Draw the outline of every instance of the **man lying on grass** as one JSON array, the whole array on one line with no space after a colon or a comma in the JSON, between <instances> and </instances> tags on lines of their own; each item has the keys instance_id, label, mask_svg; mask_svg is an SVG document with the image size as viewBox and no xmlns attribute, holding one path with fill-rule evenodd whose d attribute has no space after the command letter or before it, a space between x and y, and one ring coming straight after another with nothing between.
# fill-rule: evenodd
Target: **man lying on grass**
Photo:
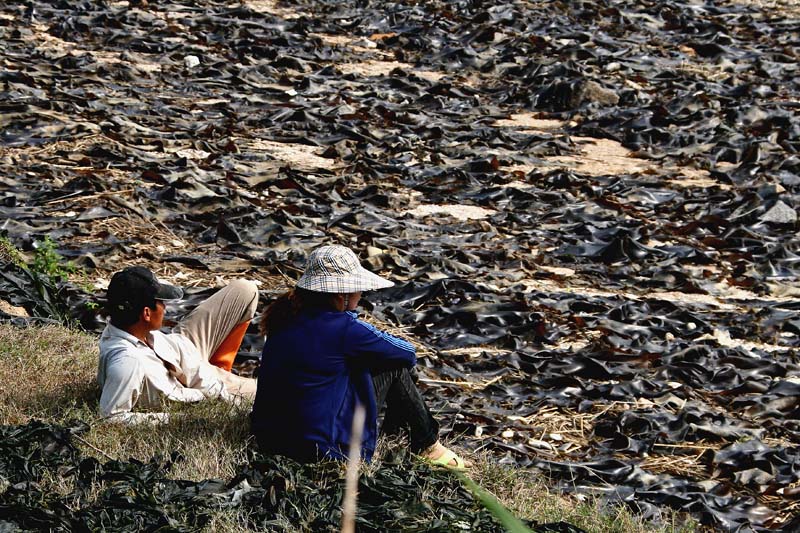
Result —
<instances>
[{"instance_id":1,"label":"man lying on grass","mask_svg":"<svg viewBox=\"0 0 800 533\"><path fill-rule=\"evenodd\" d=\"M166 302L181 299L184 293L177 287L160 282L148 268L137 266L127 268L113 275L107 291L107 308L109 323L101 335L98 380L101 387L100 410L102 415L121 422L166 421L166 413L132 413L134 407L152 410L162 405L164 401L195 402L208 398L251 399L255 396L255 380L234 375L230 371L248 325L254 316L258 300L257 286L251 281L235 280L203 302L180 322L169 335L161 332Z\"/></svg>"}]
</instances>

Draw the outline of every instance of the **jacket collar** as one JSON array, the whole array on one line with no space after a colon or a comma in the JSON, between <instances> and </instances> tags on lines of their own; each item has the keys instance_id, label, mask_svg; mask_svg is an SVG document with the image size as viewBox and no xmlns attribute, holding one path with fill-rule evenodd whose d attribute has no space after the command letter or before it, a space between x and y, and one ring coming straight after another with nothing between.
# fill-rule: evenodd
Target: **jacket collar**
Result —
<instances>
[{"instance_id":1,"label":"jacket collar","mask_svg":"<svg viewBox=\"0 0 800 533\"><path fill-rule=\"evenodd\" d=\"M141 340L128 332L113 325L109 322L106 326L103 336L107 338L118 338L129 342L135 345L145 345Z\"/></svg>"}]
</instances>

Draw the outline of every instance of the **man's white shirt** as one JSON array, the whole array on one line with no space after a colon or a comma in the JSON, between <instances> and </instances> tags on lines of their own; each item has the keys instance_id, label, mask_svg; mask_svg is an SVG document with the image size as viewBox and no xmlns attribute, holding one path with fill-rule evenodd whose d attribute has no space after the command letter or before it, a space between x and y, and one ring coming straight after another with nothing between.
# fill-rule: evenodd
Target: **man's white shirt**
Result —
<instances>
[{"instance_id":1,"label":"man's white shirt","mask_svg":"<svg viewBox=\"0 0 800 533\"><path fill-rule=\"evenodd\" d=\"M108 323L100 338L100 356L98 368L98 381L102 389L100 401L100 412L104 416L127 422L167 420L165 413L130 413L134 407L159 410L165 401L195 402L208 398L230 399L217 368L204 360L196 346L185 336L175 333L165 334L159 331L148 333L151 346L127 332Z\"/></svg>"}]
</instances>

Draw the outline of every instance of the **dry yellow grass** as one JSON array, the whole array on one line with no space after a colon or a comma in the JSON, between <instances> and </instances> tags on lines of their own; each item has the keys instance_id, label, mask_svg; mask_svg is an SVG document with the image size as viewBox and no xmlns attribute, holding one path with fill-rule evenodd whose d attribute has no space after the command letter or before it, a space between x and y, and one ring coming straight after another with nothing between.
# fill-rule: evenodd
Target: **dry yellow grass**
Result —
<instances>
[{"instance_id":1,"label":"dry yellow grass","mask_svg":"<svg viewBox=\"0 0 800 533\"><path fill-rule=\"evenodd\" d=\"M87 405L96 404L100 393L95 380L97 357L96 340L88 335L78 334L57 326L36 327L23 329L0 323L0 416L0 423L5 425L22 424L31 419L54 420L67 420L77 414L84 414Z\"/></svg>"}]
</instances>

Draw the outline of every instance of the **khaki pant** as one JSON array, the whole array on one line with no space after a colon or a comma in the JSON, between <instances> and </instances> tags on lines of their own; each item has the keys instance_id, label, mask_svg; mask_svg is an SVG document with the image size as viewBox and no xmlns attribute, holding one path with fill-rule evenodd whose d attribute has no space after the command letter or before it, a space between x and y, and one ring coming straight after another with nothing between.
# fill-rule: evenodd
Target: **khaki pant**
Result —
<instances>
[{"instance_id":1,"label":"khaki pant","mask_svg":"<svg viewBox=\"0 0 800 533\"><path fill-rule=\"evenodd\" d=\"M258 300L258 291L255 282L244 280L235 280L200 304L188 315L182 319L172 331L188 337L198 349L207 362L237 324L252 320L256 311ZM256 383L254 379L240 377L215 366L209 365L216 370L229 393L252 400L255 396Z\"/></svg>"}]
</instances>

